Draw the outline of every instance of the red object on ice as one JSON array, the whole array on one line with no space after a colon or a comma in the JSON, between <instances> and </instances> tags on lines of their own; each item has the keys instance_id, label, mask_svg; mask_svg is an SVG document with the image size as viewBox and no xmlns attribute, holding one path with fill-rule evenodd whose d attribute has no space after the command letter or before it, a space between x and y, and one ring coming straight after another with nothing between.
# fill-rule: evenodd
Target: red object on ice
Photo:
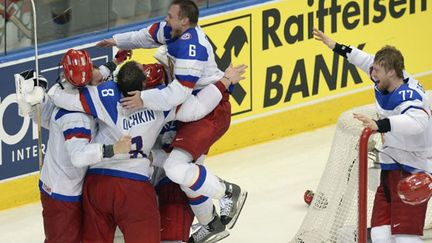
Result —
<instances>
[{"instance_id":1,"label":"red object on ice","mask_svg":"<svg viewBox=\"0 0 432 243\"><path fill-rule=\"evenodd\" d=\"M313 191L311 190L306 190L304 194L304 200L307 205L310 205L313 199L314 195Z\"/></svg>"}]
</instances>

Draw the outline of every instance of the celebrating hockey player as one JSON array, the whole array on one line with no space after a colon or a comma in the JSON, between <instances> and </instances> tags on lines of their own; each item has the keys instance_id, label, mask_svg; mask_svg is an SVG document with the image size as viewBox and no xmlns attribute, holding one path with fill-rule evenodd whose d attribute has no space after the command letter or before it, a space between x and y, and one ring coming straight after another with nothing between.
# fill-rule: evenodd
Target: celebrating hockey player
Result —
<instances>
[{"instance_id":1,"label":"celebrating hockey player","mask_svg":"<svg viewBox=\"0 0 432 243\"><path fill-rule=\"evenodd\" d=\"M49 129L49 138L46 153L40 175L39 186L41 194L42 211L46 243L55 242L67 242L74 243L82 241L82 187L88 166L102 160L102 146L112 146L114 153L129 153L131 145L130 138L126 136L111 145L105 145L101 143L89 143L95 136L97 130L94 118L82 112L72 112L55 107L48 98L43 96L43 92L38 92L40 99L36 102L30 102L30 106L40 102L43 98L42 109L42 126ZM66 52L62 59L61 63L64 70L64 79L69 82L62 82L63 86L70 85L80 87L90 84L95 85L99 83L100 78L95 79L93 73L99 73L93 66L88 53L84 50L75 50L71 49ZM32 71L27 71L15 75L16 82L25 85L33 86L35 77ZM38 86L28 91L24 96L35 98ZM47 81L41 76L38 81L47 88ZM19 109L23 110L21 102Z\"/></svg>"},{"instance_id":2,"label":"celebrating hockey player","mask_svg":"<svg viewBox=\"0 0 432 243\"><path fill-rule=\"evenodd\" d=\"M432 132L430 104L429 99L418 81L414 79L405 72L404 58L399 50L391 46L384 46L373 56L354 47L337 43L325 35L322 31L315 29L313 34L317 40L321 41L331 49L368 74L374 83L374 88L376 103L380 118L375 121L362 114L354 114L354 118L362 122L364 126L383 134L384 138L383 146L379 154L379 158L381 169L381 181L375 196L371 222L372 229L371 233L372 241L378 243L390 242L405 243L423 242L420 238L423 232L427 203L427 199L417 205L412 205L404 203L399 196L397 190L398 183L404 178L421 171L432 172L431 154L432 140Z\"/></svg>"},{"instance_id":3,"label":"celebrating hockey player","mask_svg":"<svg viewBox=\"0 0 432 243\"><path fill-rule=\"evenodd\" d=\"M169 62L174 80L164 89L130 93L132 97L127 97L122 100L124 107L132 110L144 107L155 110L168 110L181 104L194 93L198 92L207 85L222 79L231 80L230 76L223 75L216 65L213 48L201 28L197 25L199 14L198 6L192 1L174 0L169 7L168 15L164 21L152 25L139 31L114 35L113 38L101 41L98 45L104 47L116 46L121 49L152 48L167 44ZM195 242L201 242L215 231L224 231L225 225L229 228L233 227L247 197L247 192L241 189L238 185L221 180L203 166L192 162L196 160L202 155L207 153L212 144L220 138L229 128L231 113L231 107L229 101L229 93L225 92L222 101L210 115L196 122L190 123L179 123L173 145L174 149L170 154L164 166L167 176L176 183L180 184L190 198L197 203L204 203L209 198L220 199L221 211L221 217L213 216L200 220L201 224L207 226L202 228L205 232L198 232L190 239ZM193 191L194 195L189 195L188 191ZM211 210L207 215L212 215Z\"/></svg>"}]
</instances>

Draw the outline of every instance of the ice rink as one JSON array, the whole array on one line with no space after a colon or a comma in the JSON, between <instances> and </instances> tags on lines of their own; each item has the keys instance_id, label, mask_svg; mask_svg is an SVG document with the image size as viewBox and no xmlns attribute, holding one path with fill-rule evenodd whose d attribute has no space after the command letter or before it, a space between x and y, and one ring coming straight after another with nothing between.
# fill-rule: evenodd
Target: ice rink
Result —
<instances>
[{"instance_id":1,"label":"ice rink","mask_svg":"<svg viewBox=\"0 0 432 243\"><path fill-rule=\"evenodd\" d=\"M303 194L306 189L315 189L327 160L335 127L327 127L273 141L210 157L206 163L211 170L221 177L237 183L249 191L248 199L235 227L231 231L231 236L220 242L233 243L287 243L295 234L300 225L308 207L303 201ZM40 204L36 203L0 212L0 242L19 243L43 242L44 238Z\"/></svg>"}]
</instances>

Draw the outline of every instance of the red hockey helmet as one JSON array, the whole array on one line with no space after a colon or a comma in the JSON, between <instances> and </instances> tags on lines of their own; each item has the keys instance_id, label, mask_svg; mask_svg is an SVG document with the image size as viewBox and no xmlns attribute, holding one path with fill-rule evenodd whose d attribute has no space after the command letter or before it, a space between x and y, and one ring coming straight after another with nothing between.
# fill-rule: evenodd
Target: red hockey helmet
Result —
<instances>
[{"instance_id":1,"label":"red hockey helmet","mask_svg":"<svg viewBox=\"0 0 432 243\"><path fill-rule=\"evenodd\" d=\"M153 88L161 84L165 84L166 80L166 75L164 67L160 64L158 63L154 63L152 64L143 64L144 71L147 77L145 87L143 88L148 89Z\"/></svg>"},{"instance_id":2,"label":"red hockey helmet","mask_svg":"<svg viewBox=\"0 0 432 243\"><path fill-rule=\"evenodd\" d=\"M424 173L416 173L400 180L397 186L397 192L399 196L403 202L412 205L417 205L425 202L431 197L432 193L432 178L430 174Z\"/></svg>"},{"instance_id":3,"label":"red hockey helmet","mask_svg":"<svg viewBox=\"0 0 432 243\"><path fill-rule=\"evenodd\" d=\"M64 74L67 81L73 85L77 87L82 87L86 85L91 81L92 77L92 73L93 67L92 62L88 53L84 50L78 50L70 49L65 53L61 62L64 70Z\"/></svg>"}]
</instances>

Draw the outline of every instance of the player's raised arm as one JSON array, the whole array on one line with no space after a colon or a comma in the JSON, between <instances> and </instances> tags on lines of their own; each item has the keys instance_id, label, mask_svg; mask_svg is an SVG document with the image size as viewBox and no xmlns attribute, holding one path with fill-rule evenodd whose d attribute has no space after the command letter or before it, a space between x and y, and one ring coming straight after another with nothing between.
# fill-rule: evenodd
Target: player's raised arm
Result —
<instances>
[{"instance_id":1,"label":"player's raised arm","mask_svg":"<svg viewBox=\"0 0 432 243\"><path fill-rule=\"evenodd\" d=\"M333 51L347 59L351 63L363 70L366 74L371 75L370 69L372 65L374 60L374 56L356 48L352 46L348 46L343 44L338 43L323 33L322 31L315 28L313 31L314 38L319 41L320 41Z\"/></svg>"},{"instance_id":2,"label":"player's raised arm","mask_svg":"<svg viewBox=\"0 0 432 243\"><path fill-rule=\"evenodd\" d=\"M128 50L142 48L154 48L159 46L165 44L170 37L171 27L167 26L166 22L158 22L140 30L127 32L113 35L113 38L105 39L97 43L97 46L104 47L111 47L115 46L121 49Z\"/></svg>"}]
</instances>

